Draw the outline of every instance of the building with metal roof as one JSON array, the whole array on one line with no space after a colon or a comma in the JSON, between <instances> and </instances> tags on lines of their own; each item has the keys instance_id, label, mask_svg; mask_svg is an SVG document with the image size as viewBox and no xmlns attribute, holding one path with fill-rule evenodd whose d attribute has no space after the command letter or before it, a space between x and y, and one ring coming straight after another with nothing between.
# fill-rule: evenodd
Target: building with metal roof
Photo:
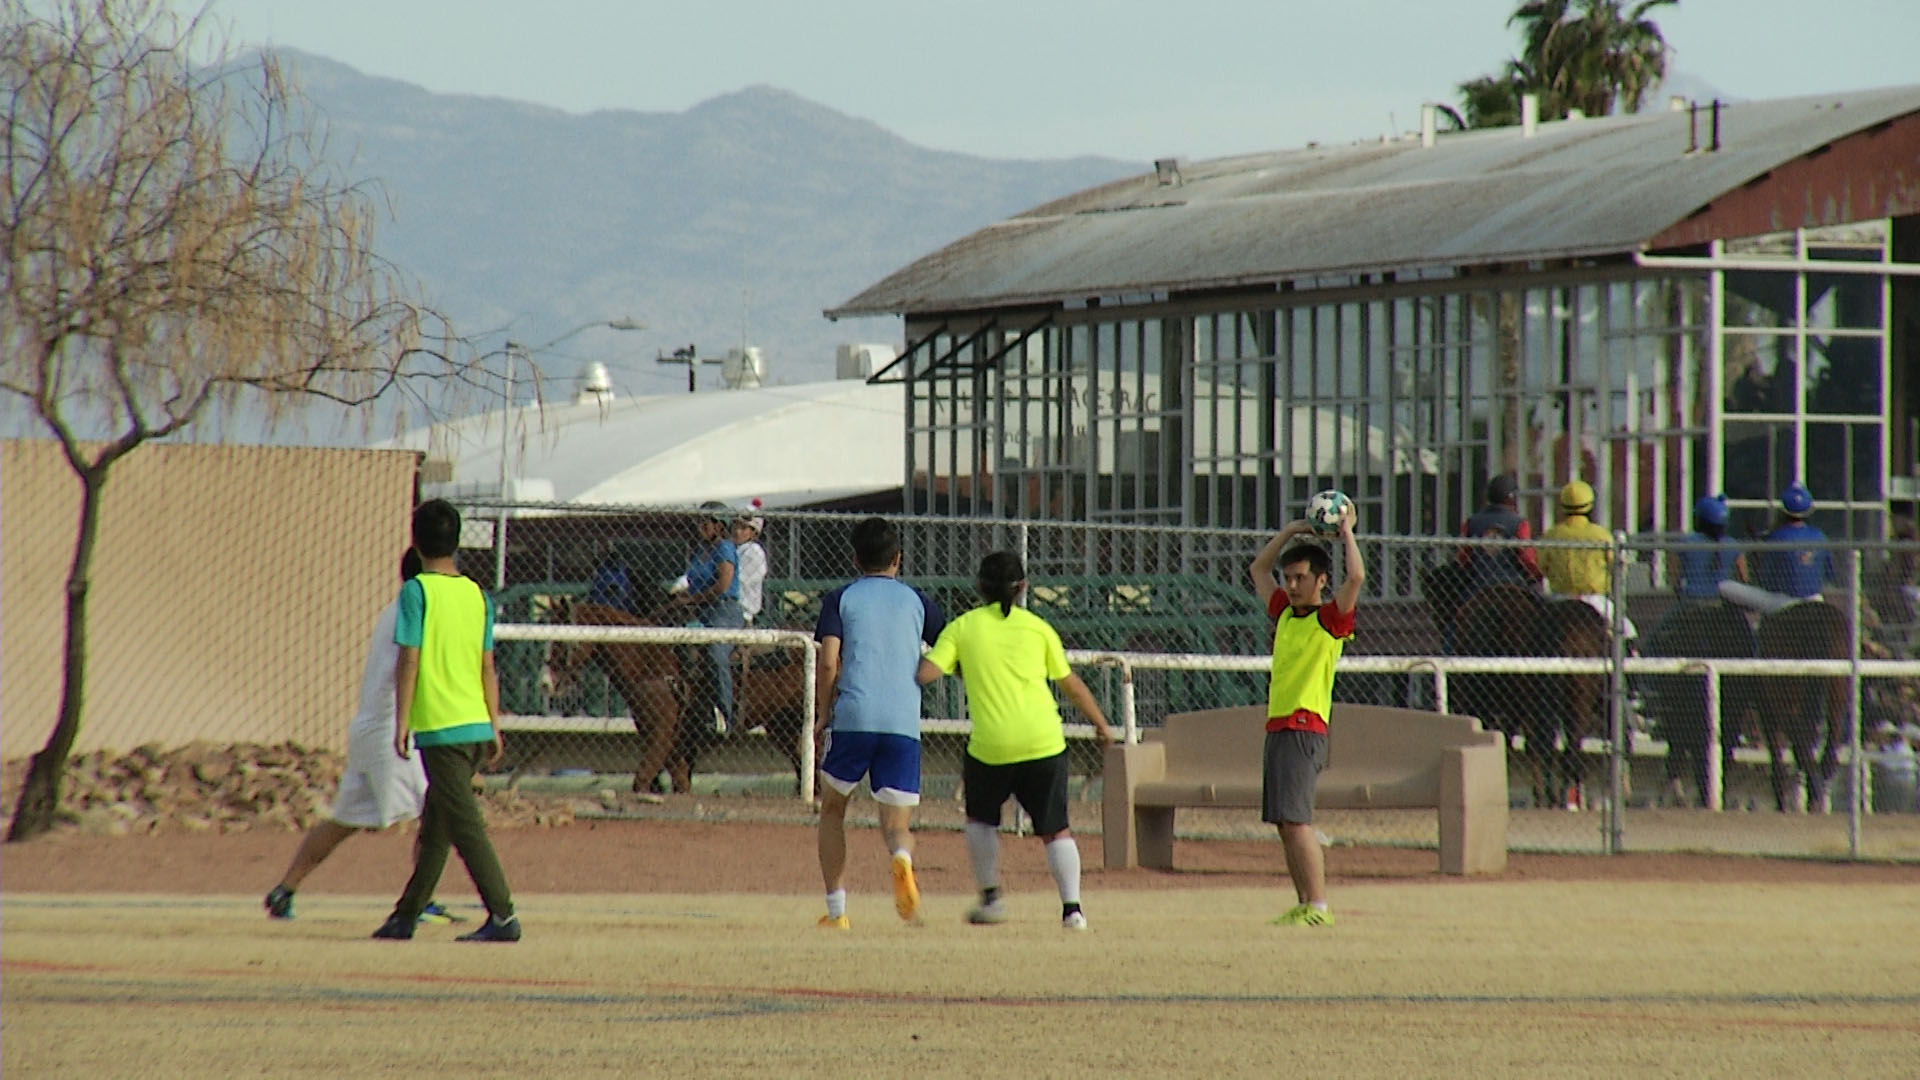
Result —
<instances>
[{"instance_id":1,"label":"building with metal roof","mask_svg":"<svg viewBox=\"0 0 1920 1080\"><path fill-rule=\"evenodd\" d=\"M1920 479L1920 86L1466 131L1415 136L1196 162L1160 161L1153 172L1088 190L993 225L909 264L826 314L904 316L906 350L878 379L905 383L909 503L982 515L1263 527L1296 517L1310 492L1334 486L1353 494L1372 527L1399 533L1450 533L1478 504L1489 473L1514 472L1528 508L1574 477L1595 484L1603 523L1630 532L1683 530L1696 495L1725 491L1737 531L1763 522L1784 485L1803 478L1816 496L1815 521L1835 536L1883 536L1889 512L1911 514Z\"/></svg>"}]
</instances>

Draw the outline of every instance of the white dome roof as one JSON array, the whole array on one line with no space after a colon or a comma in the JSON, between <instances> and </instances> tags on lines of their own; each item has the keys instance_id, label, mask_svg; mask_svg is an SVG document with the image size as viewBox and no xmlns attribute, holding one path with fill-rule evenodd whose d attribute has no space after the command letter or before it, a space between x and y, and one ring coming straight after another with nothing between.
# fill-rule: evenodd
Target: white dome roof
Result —
<instances>
[{"instance_id":1,"label":"white dome roof","mask_svg":"<svg viewBox=\"0 0 1920 1080\"><path fill-rule=\"evenodd\" d=\"M691 506L712 498L742 504L757 496L766 507L797 506L903 486L904 405L900 385L845 381L522 407L510 411L507 493L517 501L605 505ZM382 445L427 452L427 495L496 498L501 490L501 413L495 412L413 431Z\"/></svg>"}]
</instances>

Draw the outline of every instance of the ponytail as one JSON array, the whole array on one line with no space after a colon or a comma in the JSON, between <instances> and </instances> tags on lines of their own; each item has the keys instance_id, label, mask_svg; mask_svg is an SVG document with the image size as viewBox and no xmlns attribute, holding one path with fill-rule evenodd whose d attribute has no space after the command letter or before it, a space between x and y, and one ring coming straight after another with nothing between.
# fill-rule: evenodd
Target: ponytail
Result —
<instances>
[{"instance_id":1,"label":"ponytail","mask_svg":"<svg viewBox=\"0 0 1920 1080\"><path fill-rule=\"evenodd\" d=\"M976 590L985 601L999 604L1004 618L1009 615L1026 576L1021 559L1014 553L1001 551L990 554L982 560L976 575Z\"/></svg>"}]
</instances>

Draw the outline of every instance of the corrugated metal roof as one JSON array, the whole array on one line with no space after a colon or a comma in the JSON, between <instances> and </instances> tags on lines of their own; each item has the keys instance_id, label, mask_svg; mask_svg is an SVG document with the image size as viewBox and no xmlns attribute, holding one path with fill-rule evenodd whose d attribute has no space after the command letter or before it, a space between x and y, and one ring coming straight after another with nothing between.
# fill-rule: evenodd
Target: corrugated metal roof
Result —
<instances>
[{"instance_id":1,"label":"corrugated metal roof","mask_svg":"<svg viewBox=\"0 0 1920 1080\"><path fill-rule=\"evenodd\" d=\"M1616 254L1642 249L1646 241L1725 194L1834 141L1920 110L1920 86L1722 106L1719 151L1688 153L1690 115L1680 111L1544 123L1528 138L1516 126L1446 134L1429 150L1413 139L1252 155L1181 165L1182 183L1163 187L1152 173L1088 190L988 227L915 262L826 313L831 317L975 310L1156 290L1184 290L1266 283L1316 275ZM1901 164L1908 185L1920 185L1920 149ZM1699 146L1709 143L1710 117L1703 107L1697 118Z\"/></svg>"}]
</instances>

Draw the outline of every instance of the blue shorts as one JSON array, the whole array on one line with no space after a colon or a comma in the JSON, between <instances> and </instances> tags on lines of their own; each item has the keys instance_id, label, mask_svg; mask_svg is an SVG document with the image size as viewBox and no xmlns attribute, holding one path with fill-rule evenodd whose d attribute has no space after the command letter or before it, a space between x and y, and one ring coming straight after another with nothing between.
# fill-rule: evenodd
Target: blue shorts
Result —
<instances>
[{"instance_id":1,"label":"blue shorts","mask_svg":"<svg viewBox=\"0 0 1920 1080\"><path fill-rule=\"evenodd\" d=\"M841 795L850 795L864 777L868 779L876 801L884 804L915 807L920 802L920 773L921 745L919 740L908 736L867 732L830 730L827 735L826 750L820 768L824 782Z\"/></svg>"}]
</instances>

